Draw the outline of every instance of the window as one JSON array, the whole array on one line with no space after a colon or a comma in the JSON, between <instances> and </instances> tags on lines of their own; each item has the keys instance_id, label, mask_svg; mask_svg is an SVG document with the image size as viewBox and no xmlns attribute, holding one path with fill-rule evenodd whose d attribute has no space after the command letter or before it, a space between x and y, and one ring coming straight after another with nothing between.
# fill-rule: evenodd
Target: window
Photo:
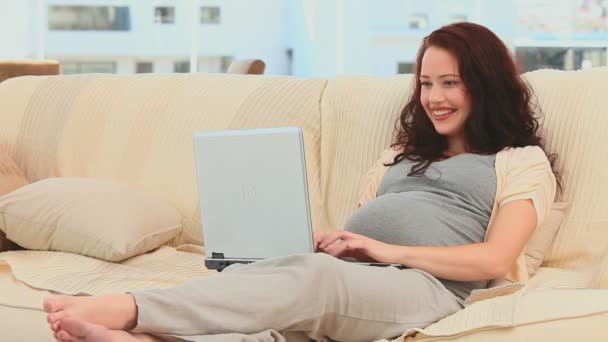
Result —
<instances>
[{"instance_id":1,"label":"window","mask_svg":"<svg viewBox=\"0 0 608 342\"><path fill-rule=\"evenodd\" d=\"M198 58L198 72L217 73L225 73L228 69L232 62L234 58L231 56L202 56Z\"/></svg>"},{"instance_id":2,"label":"window","mask_svg":"<svg viewBox=\"0 0 608 342\"><path fill-rule=\"evenodd\" d=\"M607 53L605 48L579 48L557 47L518 47L516 50L516 58L519 69L523 72L546 68L553 69L569 70L586 69L592 67L606 66Z\"/></svg>"},{"instance_id":3,"label":"window","mask_svg":"<svg viewBox=\"0 0 608 342\"><path fill-rule=\"evenodd\" d=\"M58 5L56 6L49 6L48 11L48 28L51 30L95 30L102 31L106 30L113 31L126 31L130 30L130 16L129 7L107 6L68 6Z\"/></svg>"},{"instance_id":4,"label":"window","mask_svg":"<svg viewBox=\"0 0 608 342\"><path fill-rule=\"evenodd\" d=\"M190 62L188 61L176 61L178 62L174 62L174 72L179 73L186 73L190 72Z\"/></svg>"},{"instance_id":5,"label":"window","mask_svg":"<svg viewBox=\"0 0 608 342\"><path fill-rule=\"evenodd\" d=\"M175 7L170 6L172 7L155 7L154 14L154 23L167 24L171 24L175 23Z\"/></svg>"},{"instance_id":6,"label":"window","mask_svg":"<svg viewBox=\"0 0 608 342\"><path fill-rule=\"evenodd\" d=\"M409 25L408 25L410 29L426 29L428 25L428 19L426 14L414 14L410 16L408 21Z\"/></svg>"},{"instance_id":7,"label":"window","mask_svg":"<svg viewBox=\"0 0 608 342\"><path fill-rule=\"evenodd\" d=\"M67 75L71 74L98 73L116 73L116 62L88 62L68 61L65 62L61 62L61 73Z\"/></svg>"},{"instance_id":8,"label":"window","mask_svg":"<svg viewBox=\"0 0 608 342\"><path fill-rule=\"evenodd\" d=\"M397 69L397 73L400 74L410 74L414 72L414 64L412 63L398 63Z\"/></svg>"},{"instance_id":9,"label":"window","mask_svg":"<svg viewBox=\"0 0 608 342\"><path fill-rule=\"evenodd\" d=\"M136 65L136 73L152 73L153 71L153 63L151 62L137 62Z\"/></svg>"},{"instance_id":10,"label":"window","mask_svg":"<svg viewBox=\"0 0 608 342\"><path fill-rule=\"evenodd\" d=\"M212 7L205 6L201 7L201 23L204 24L219 24L220 22L220 7Z\"/></svg>"}]
</instances>

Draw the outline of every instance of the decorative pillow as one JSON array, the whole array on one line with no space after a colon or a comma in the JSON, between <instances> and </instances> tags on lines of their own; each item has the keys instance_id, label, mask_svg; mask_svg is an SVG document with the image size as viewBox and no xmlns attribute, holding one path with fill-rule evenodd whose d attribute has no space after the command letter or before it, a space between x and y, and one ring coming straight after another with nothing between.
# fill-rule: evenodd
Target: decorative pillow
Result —
<instances>
[{"instance_id":1,"label":"decorative pillow","mask_svg":"<svg viewBox=\"0 0 608 342\"><path fill-rule=\"evenodd\" d=\"M143 194L125 185L87 178L49 178L30 184L0 198L0 230L4 231L9 239L28 249L62 251L88 256L112 262L117 262L155 249L176 236L182 227L182 219L180 213L166 202Z\"/></svg>"},{"instance_id":2,"label":"decorative pillow","mask_svg":"<svg viewBox=\"0 0 608 342\"><path fill-rule=\"evenodd\" d=\"M549 213L544 221L533 234L527 244L524 251L526 258L526 266L529 276L532 277L537 271L556 236L559 228L569 208L569 203L563 202L554 202L551 207Z\"/></svg>"},{"instance_id":3,"label":"decorative pillow","mask_svg":"<svg viewBox=\"0 0 608 342\"><path fill-rule=\"evenodd\" d=\"M3 148L0 148L0 196L2 196L28 184L29 183L22 170L18 167L14 161ZM0 230L0 252L8 250L19 249L16 245L7 239L6 236L2 230Z\"/></svg>"}]
</instances>

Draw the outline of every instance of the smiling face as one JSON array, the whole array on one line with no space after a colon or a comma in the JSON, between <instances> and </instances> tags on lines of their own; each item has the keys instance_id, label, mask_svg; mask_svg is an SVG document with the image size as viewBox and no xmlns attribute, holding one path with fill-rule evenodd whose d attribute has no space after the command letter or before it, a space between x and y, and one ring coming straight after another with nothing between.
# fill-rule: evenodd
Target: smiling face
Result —
<instances>
[{"instance_id":1,"label":"smiling face","mask_svg":"<svg viewBox=\"0 0 608 342\"><path fill-rule=\"evenodd\" d=\"M446 136L451 150L461 150L465 147L464 136L465 123L470 114L471 106L471 101L466 88L460 76L458 62L456 58L448 51L431 45L425 52L422 60L420 78L421 86L420 101L427 115L440 135Z\"/></svg>"}]
</instances>

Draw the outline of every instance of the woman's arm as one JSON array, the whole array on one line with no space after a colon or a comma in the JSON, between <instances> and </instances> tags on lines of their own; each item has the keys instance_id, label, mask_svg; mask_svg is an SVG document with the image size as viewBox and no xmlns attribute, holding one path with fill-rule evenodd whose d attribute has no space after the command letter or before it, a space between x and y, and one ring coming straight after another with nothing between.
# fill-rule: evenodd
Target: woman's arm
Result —
<instances>
[{"instance_id":1,"label":"woman's arm","mask_svg":"<svg viewBox=\"0 0 608 342\"><path fill-rule=\"evenodd\" d=\"M355 234L343 231L339 231L326 235L318 246L319 250L335 256L349 256L357 253L362 253L379 262L396 263L426 271L440 278L459 281L469 281L486 280L500 278L506 275L522 251L532 234L537 224L536 212L532 201L528 199L510 201L499 208L486 242L458 246L436 247L400 246L387 244ZM334 244L338 239L343 241Z\"/></svg>"}]
</instances>

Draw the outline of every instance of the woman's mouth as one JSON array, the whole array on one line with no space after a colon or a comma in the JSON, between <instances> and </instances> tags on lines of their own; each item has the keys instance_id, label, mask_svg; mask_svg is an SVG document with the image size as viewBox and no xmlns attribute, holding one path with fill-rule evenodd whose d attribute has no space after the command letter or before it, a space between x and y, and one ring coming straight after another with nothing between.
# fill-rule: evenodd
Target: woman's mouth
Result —
<instances>
[{"instance_id":1,"label":"woman's mouth","mask_svg":"<svg viewBox=\"0 0 608 342\"><path fill-rule=\"evenodd\" d=\"M456 112L456 109L443 109L439 110L432 110L431 112L434 119L438 121L446 120L448 118L454 113Z\"/></svg>"}]
</instances>

